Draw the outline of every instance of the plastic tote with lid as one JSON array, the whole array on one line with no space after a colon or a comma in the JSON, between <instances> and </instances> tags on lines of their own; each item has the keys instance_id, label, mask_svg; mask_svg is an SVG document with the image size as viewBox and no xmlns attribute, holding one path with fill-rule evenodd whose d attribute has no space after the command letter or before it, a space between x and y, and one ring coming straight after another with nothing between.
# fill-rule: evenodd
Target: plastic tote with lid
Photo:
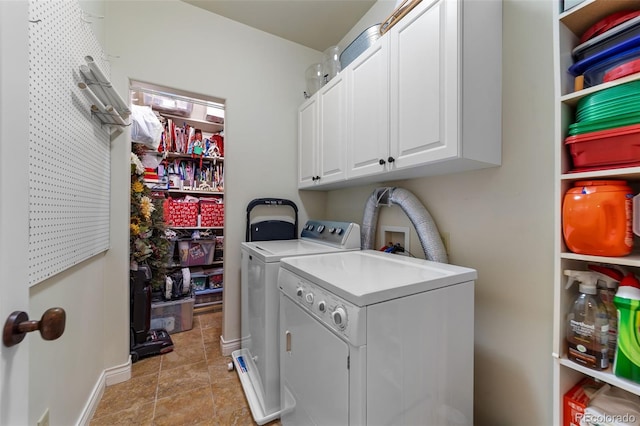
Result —
<instances>
[{"instance_id":1,"label":"plastic tote with lid","mask_svg":"<svg viewBox=\"0 0 640 426\"><path fill-rule=\"evenodd\" d=\"M632 206L633 192L624 180L595 180L593 181L578 181L565 193L562 210L562 224L564 239L567 246L573 253L601 256L624 256L629 254L633 246L632 219Z\"/></svg>"}]
</instances>

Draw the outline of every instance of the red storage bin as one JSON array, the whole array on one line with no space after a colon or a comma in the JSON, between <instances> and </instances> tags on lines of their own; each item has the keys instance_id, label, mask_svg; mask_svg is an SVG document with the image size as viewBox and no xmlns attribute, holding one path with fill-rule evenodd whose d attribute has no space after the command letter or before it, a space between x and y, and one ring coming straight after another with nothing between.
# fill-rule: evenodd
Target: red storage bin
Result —
<instances>
[{"instance_id":1,"label":"red storage bin","mask_svg":"<svg viewBox=\"0 0 640 426\"><path fill-rule=\"evenodd\" d=\"M195 201L187 201L184 199L172 199L170 198L166 200L164 213L165 217L165 221L168 226L179 227L196 227L198 223L199 202Z\"/></svg>"},{"instance_id":2,"label":"red storage bin","mask_svg":"<svg viewBox=\"0 0 640 426\"><path fill-rule=\"evenodd\" d=\"M581 171L603 169L610 167L628 167L640 164L640 124L627 126L572 136L565 138L565 143L568 147L573 160L575 171Z\"/></svg>"},{"instance_id":3,"label":"red storage bin","mask_svg":"<svg viewBox=\"0 0 640 426\"><path fill-rule=\"evenodd\" d=\"M201 226L204 227L219 227L224 226L224 204L222 203L222 199L218 198L201 199L200 204Z\"/></svg>"}]
</instances>

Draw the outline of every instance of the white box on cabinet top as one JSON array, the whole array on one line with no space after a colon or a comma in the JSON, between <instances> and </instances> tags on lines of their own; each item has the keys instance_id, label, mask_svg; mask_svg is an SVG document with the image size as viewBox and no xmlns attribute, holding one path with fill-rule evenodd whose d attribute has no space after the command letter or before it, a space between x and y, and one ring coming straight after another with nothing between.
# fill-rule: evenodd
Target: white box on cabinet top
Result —
<instances>
[{"instance_id":1,"label":"white box on cabinet top","mask_svg":"<svg viewBox=\"0 0 640 426\"><path fill-rule=\"evenodd\" d=\"M316 179L309 184L300 173L299 188L329 189L379 181L452 173L501 165L501 133L502 3L497 0L482 1L464 0L424 0L340 73L346 86L346 173L340 180ZM300 153L308 144L314 130L305 128L309 121L300 119ZM325 155L345 155L341 146ZM322 117L318 117L318 127L322 128ZM321 91L309 100L320 96Z\"/></svg>"}]
</instances>

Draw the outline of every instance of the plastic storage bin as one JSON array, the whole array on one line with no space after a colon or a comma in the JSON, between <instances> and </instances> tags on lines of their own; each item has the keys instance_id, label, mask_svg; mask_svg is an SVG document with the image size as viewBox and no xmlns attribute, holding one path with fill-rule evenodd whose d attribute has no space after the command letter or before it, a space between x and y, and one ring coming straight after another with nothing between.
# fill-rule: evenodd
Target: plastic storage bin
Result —
<instances>
[{"instance_id":1,"label":"plastic storage bin","mask_svg":"<svg viewBox=\"0 0 640 426\"><path fill-rule=\"evenodd\" d=\"M570 136L564 140L569 149L576 171L585 171L585 169L598 169L612 167L634 166L640 164L640 124Z\"/></svg>"},{"instance_id":2,"label":"plastic storage bin","mask_svg":"<svg viewBox=\"0 0 640 426\"><path fill-rule=\"evenodd\" d=\"M200 291L206 289L208 286L208 280L209 276L207 274L199 273L192 273L191 276L191 281L192 289L195 291Z\"/></svg>"},{"instance_id":3,"label":"plastic storage bin","mask_svg":"<svg viewBox=\"0 0 640 426\"><path fill-rule=\"evenodd\" d=\"M210 289L221 288L223 285L223 268L217 268L208 273L208 288Z\"/></svg>"},{"instance_id":4,"label":"plastic storage bin","mask_svg":"<svg viewBox=\"0 0 640 426\"><path fill-rule=\"evenodd\" d=\"M190 330L193 326L193 311L195 300L194 296L177 300L162 302L154 302L151 306L151 329L163 328L170 334L178 332Z\"/></svg>"},{"instance_id":5,"label":"plastic storage bin","mask_svg":"<svg viewBox=\"0 0 640 426\"><path fill-rule=\"evenodd\" d=\"M178 241L179 257L181 266L197 266L210 264L214 262L215 246L215 240L187 240L187 241Z\"/></svg>"},{"instance_id":6,"label":"plastic storage bin","mask_svg":"<svg viewBox=\"0 0 640 426\"><path fill-rule=\"evenodd\" d=\"M607 73L636 60L640 58L640 46L634 48L613 56L590 67L584 71L584 84L585 88L595 86L604 82L604 78Z\"/></svg>"},{"instance_id":7,"label":"plastic storage bin","mask_svg":"<svg viewBox=\"0 0 640 426\"><path fill-rule=\"evenodd\" d=\"M586 41L575 47L572 51L572 55L575 61L579 61L612 47L633 37L640 34L640 17L635 11L636 15L631 14L632 18Z\"/></svg>"}]
</instances>

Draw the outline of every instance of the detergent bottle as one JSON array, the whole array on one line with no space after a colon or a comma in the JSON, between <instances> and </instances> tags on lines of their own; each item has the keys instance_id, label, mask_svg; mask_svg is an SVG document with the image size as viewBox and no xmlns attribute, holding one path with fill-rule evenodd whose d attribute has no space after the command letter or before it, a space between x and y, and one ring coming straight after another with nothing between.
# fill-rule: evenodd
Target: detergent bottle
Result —
<instances>
[{"instance_id":1,"label":"detergent bottle","mask_svg":"<svg viewBox=\"0 0 640 426\"><path fill-rule=\"evenodd\" d=\"M640 281L632 274L627 274L621 281L618 289L614 298L614 303L617 309L618 315L618 333L617 350L615 358L613 370L615 375L621 377L632 380L636 382L640 382L640 345L639 341L640 337L638 326L640 319Z\"/></svg>"},{"instance_id":2,"label":"detergent bottle","mask_svg":"<svg viewBox=\"0 0 640 426\"><path fill-rule=\"evenodd\" d=\"M568 276L567 289L576 281L580 282L579 289L580 294L575 300L567 319L567 325L568 359L592 369L605 369L609 366L608 343L609 320L605 306L597 292L597 275L591 271L564 270L564 274Z\"/></svg>"},{"instance_id":3,"label":"detergent bottle","mask_svg":"<svg viewBox=\"0 0 640 426\"><path fill-rule=\"evenodd\" d=\"M613 302L619 283L624 277L623 272L609 267L594 265L588 265L589 269L595 273L597 277L597 289L599 297L603 301L609 317L608 343L609 349L609 360L612 362L615 356L617 345L618 316L616 307Z\"/></svg>"}]
</instances>

